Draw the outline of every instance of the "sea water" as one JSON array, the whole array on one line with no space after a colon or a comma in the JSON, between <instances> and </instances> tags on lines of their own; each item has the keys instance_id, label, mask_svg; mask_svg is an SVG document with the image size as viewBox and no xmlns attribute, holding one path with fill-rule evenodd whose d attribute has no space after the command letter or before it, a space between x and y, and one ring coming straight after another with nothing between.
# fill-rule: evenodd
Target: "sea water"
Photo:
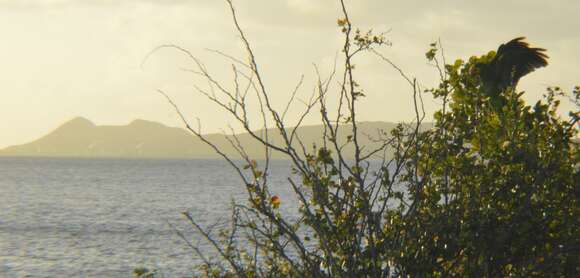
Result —
<instances>
[{"instance_id":1,"label":"sea water","mask_svg":"<svg viewBox=\"0 0 580 278\"><path fill-rule=\"evenodd\" d=\"M245 203L247 196L239 176L224 160L147 160L125 159L0 158L0 277L131 277L132 270L138 266L158 270L162 277L191 277L199 260L176 231L181 232L191 243L209 252L209 245L193 230L181 213L188 212L201 224L207 226L219 223L227 224L232 200ZM291 189L287 181L290 171L290 164L286 161L273 161L271 167L272 173L269 178L273 193L279 195L282 200L281 210L286 214L295 214Z\"/></svg>"}]
</instances>

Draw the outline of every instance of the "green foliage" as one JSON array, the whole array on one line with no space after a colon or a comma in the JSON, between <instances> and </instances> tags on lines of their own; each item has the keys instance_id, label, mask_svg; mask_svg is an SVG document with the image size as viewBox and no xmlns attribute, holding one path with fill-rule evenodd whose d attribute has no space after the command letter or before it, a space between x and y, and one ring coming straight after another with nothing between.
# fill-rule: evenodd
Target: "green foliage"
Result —
<instances>
[{"instance_id":1,"label":"green foliage","mask_svg":"<svg viewBox=\"0 0 580 278\"><path fill-rule=\"evenodd\" d=\"M569 121L562 119L557 112L560 97L565 95L559 87L549 87L544 99L531 106L525 104L521 94L509 89L497 96L503 99L500 109L489 95L482 93L477 65L492 58L495 52L444 66L441 83L438 87L427 91L444 104L434 115L434 128L424 132L413 132L401 124L391 132L389 147L393 149L392 166L383 164L372 183L365 178L372 174L359 162L345 169L345 163L327 147L317 148L305 158L304 165L297 163L293 171L301 176L300 186L292 184L301 202L299 210L301 217L297 222L288 221L278 212L279 198L270 194L267 185L259 183L266 175L260 170L256 161L250 159L244 168L254 177L254 183L248 185L250 207L239 206L250 218L236 217L234 228L222 230L216 242L221 245L223 258L235 267L227 268L218 263L200 265L199 269L205 277L260 277L264 276L289 277L567 277L579 272L580 236L578 200L579 160L576 124L579 112L573 112ZM244 248L231 241L236 227L245 228L255 249ZM433 43L426 57L432 61L437 57L437 45ZM579 89L575 87L573 100L578 104ZM350 135L346 143L352 143L354 138ZM295 246L291 255L287 246Z\"/></svg>"},{"instance_id":2,"label":"green foliage","mask_svg":"<svg viewBox=\"0 0 580 278\"><path fill-rule=\"evenodd\" d=\"M260 81L258 92L267 101L259 108L270 113L285 143L277 145L253 133L245 116L245 103L234 94L225 92L235 103L217 103L234 115L254 138L264 145L267 155L272 151L281 152L292 161L294 176L287 178L298 199L299 219L289 219L280 213L279 205L287 200L270 193L268 183L268 158L262 168L239 145L232 142L247 164L239 167L224 155L239 173L248 193L248 204L234 204L231 228L223 228L216 236L206 232L186 213L188 219L219 253L219 259L207 258L197 247L192 247L205 262L197 267L204 277L503 277L568 277L580 272L580 236L578 200L579 162L577 132L578 112L572 112L570 120L562 119L557 112L560 97L565 95L559 87L548 88L544 99L529 107L514 88L492 93L482 87L478 65L488 63L496 53L443 65L438 59L438 45L434 42L425 57L439 68L441 82L438 87L426 91L442 102L442 108L434 114L434 128L421 132L419 115L416 125L399 125L382 141L383 147L373 151L359 146L355 106L364 94L355 78L353 61L358 53L372 52L374 47L389 44L382 36L352 28L342 0L344 18L338 20L338 25L345 38L343 73L339 86L336 120L330 120L326 99L330 97L327 86L333 78L318 81L320 111L325 129L322 147L306 148L294 134L286 131L278 113L269 104L253 54L249 50L252 74ZM337 122L348 123L351 129L344 143L339 141ZM374 52L397 69L412 87L414 95L418 94L416 80L412 80L386 58ZM370 170L372 154L382 153L392 157L381 157L379 169ZM347 144L354 148L354 161L345 161L344 154ZM572 101L578 105L580 89L574 88ZM247 50L252 49L236 21ZM236 104L244 113L237 115ZM305 116L314 105L309 103ZM203 136L192 131L206 142Z\"/></svg>"},{"instance_id":3,"label":"green foliage","mask_svg":"<svg viewBox=\"0 0 580 278\"><path fill-rule=\"evenodd\" d=\"M500 96L506 100L500 110L493 108L493 100L481 93L479 77L475 65L493 57L493 52L485 56L472 58L467 62L458 59L453 65L444 66L448 78L432 91L434 96L449 105L435 113L435 128L421 135L414 153L415 158L408 161L405 179L413 205L403 221L393 228L405 234L399 262L403 272L415 276L474 276L497 277L515 276L520 277L566 277L579 272L580 236L578 198L579 165L578 141L575 141L577 116L571 121L565 121L558 116L558 96L564 93L557 87L549 88L544 99L528 107L521 98L522 94L507 90ZM432 49L426 56L435 57ZM578 91L576 87L575 100L578 104Z\"/></svg>"},{"instance_id":4,"label":"green foliage","mask_svg":"<svg viewBox=\"0 0 580 278\"><path fill-rule=\"evenodd\" d=\"M148 268L142 267L138 267L140 268L135 268L133 271L133 277L138 278L152 278L156 277L156 271L149 270Z\"/></svg>"}]
</instances>

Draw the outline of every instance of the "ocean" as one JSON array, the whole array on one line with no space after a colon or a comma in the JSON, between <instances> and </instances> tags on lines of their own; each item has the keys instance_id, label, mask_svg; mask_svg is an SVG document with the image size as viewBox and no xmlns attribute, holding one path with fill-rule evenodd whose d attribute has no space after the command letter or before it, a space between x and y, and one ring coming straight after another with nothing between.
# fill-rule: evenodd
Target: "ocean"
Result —
<instances>
[{"instance_id":1,"label":"ocean","mask_svg":"<svg viewBox=\"0 0 580 278\"><path fill-rule=\"evenodd\" d=\"M241 180L226 162L218 160L71 159L59 158L0 158L0 277L132 277L132 270L138 266L157 270L161 277L191 277L199 260L175 230L179 230L194 244L209 252L209 247L193 230L181 213L188 211L203 225L226 223L231 212L231 201L245 202L247 197ZM273 192L282 198L281 210L288 215L295 214L295 201L286 180L290 172L290 164L286 161L273 161L270 182Z\"/></svg>"}]
</instances>

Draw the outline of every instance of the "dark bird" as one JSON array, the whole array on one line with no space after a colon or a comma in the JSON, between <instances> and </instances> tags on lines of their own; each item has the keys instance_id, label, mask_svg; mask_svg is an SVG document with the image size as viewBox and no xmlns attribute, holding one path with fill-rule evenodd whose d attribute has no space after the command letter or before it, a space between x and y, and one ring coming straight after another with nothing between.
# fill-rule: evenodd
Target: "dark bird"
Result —
<instances>
[{"instance_id":1,"label":"dark bird","mask_svg":"<svg viewBox=\"0 0 580 278\"><path fill-rule=\"evenodd\" d=\"M521 78L539 68L547 66L547 62L548 56L544 53L546 50L542 48L533 48L525 41L525 37L518 37L504 44L500 45L495 55L491 61L487 63L480 63L477 67L479 70L482 87L484 93L492 98L498 96L508 88L514 89Z\"/></svg>"}]
</instances>

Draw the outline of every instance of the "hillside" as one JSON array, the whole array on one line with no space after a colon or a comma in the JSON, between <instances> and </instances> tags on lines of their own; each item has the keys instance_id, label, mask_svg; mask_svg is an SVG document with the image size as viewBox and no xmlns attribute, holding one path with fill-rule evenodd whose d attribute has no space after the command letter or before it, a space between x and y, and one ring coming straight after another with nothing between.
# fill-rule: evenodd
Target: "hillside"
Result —
<instances>
[{"instance_id":1,"label":"hillside","mask_svg":"<svg viewBox=\"0 0 580 278\"><path fill-rule=\"evenodd\" d=\"M87 119L78 117L62 125L49 134L29 143L13 146L0 150L0 156L30 156L53 157L102 157L147 158L216 158L220 157L210 147L184 129L166 126L159 123L142 120L136 120L126 125L120 126L97 126ZM359 125L361 145L368 151L379 144L372 141L364 133L378 139L379 130L390 131L396 124L387 122L361 122ZM297 132L306 147L311 148L314 143L321 146L322 126L304 126L299 128ZM246 133L238 135L239 140L250 156L258 158L262 157L264 152L262 147ZM207 138L218 146L226 153L230 155L235 154L235 150L230 146L227 136L220 134L208 134ZM339 130L342 143L349 134L350 127L342 125ZM281 142L281 136L273 131L269 133L271 141L275 143ZM273 153L273 158L281 158L280 154ZM349 153L349 145L344 149Z\"/></svg>"}]
</instances>

